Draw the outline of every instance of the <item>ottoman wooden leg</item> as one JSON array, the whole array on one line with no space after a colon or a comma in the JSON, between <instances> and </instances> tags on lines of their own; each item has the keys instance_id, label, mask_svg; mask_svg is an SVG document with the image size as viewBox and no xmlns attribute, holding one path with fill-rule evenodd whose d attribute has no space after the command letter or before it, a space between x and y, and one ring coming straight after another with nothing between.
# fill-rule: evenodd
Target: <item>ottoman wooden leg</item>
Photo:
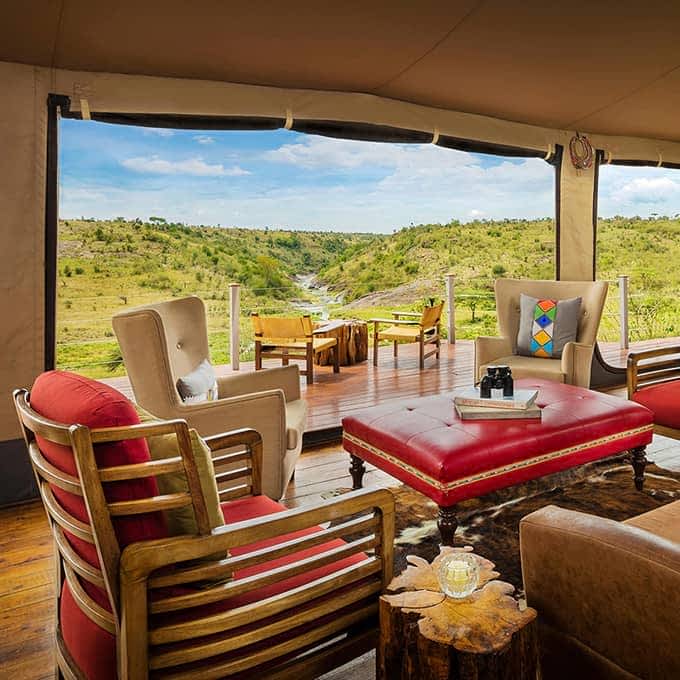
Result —
<instances>
[{"instance_id":1,"label":"ottoman wooden leg","mask_svg":"<svg viewBox=\"0 0 680 680\"><path fill-rule=\"evenodd\" d=\"M351 462L349 470L353 480L353 490L362 489L362 480L366 471L363 459L350 453L350 462Z\"/></svg>"},{"instance_id":2,"label":"ottoman wooden leg","mask_svg":"<svg viewBox=\"0 0 680 680\"><path fill-rule=\"evenodd\" d=\"M441 538L442 545L447 546L454 546L454 535L458 525L458 521L455 512L455 506L445 507L439 506L439 514L437 523Z\"/></svg>"},{"instance_id":3,"label":"ottoman wooden leg","mask_svg":"<svg viewBox=\"0 0 680 680\"><path fill-rule=\"evenodd\" d=\"M646 457L645 452L646 447L637 447L630 450L631 458L631 462L634 472L634 480L635 486L638 491L642 491L644 483L644 471L647 464L649 462Z\"/></svg>"}]
</instances>

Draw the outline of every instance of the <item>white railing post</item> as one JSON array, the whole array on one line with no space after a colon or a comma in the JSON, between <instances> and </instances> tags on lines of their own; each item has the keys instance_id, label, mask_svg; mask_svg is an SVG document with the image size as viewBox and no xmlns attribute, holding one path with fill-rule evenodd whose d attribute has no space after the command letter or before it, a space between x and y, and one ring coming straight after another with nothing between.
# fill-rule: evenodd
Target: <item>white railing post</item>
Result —
<instances>
[{"instance_id":1,"label":"white railing post","mask_svg":"<svg viewBox=\"0 0 680 680\"><path fill-rule=\"evenodd\" d=\"M628 305L629 297L629 275L618 275L619 301L620 335L620 349L628 349L629 345L629 309Z\"/></svg>"},{"instance_id":2,"label":"white railing post","mask_svg":"<svg viewBox=\"0 0 680 680\"><path fill-rule=\"evenodd\" d=\"M455 333L455 302L454 298L455 276L453 273L447 273L446 277L447 313L448 318L447 320L448 342L453 345L456 342Z\"/></svg>"},{"instance_id":3,"label":"white railing post","mask_svg":"<svg viewBox=\"0 0 680 680\"><path fill-rule=\"evenodd\" d=\"M230 293L230 361L232 370L239 370L240 331L240 283L229 283Z\"/></svg>"}]
</instances>

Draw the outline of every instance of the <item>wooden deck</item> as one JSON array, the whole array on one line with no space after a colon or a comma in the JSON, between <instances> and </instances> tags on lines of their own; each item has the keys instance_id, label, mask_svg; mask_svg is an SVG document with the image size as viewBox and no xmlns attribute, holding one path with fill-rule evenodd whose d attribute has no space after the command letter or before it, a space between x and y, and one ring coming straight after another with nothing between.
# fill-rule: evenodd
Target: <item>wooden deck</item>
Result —
<instances>
[{"instance_id":1,"label":"wooden deck","mask_svg":"<svg viewBox=\"0 0 680 680\"><path fill-rule=\"evenodd\" d=\"M40 501L35 501L25 505L0 509L0 643L0 678L14 678L18 680L46 680L54 677L54 580L53 545L44 510ZM351 487L352 481L348 471L348 456L338 445L317 448L304 453L297 464L295 480L289 485L284 502L289 508L323 501L322 495L343 487ZM655 435L653 443L647 449L655 463L663 468L680 471L680 442ZM367 464L367 473L364 479L365 486L396 486L398 482L385 473Z\"/></svg>"},{"instance_id":2,"label":"wooden deck","mask_svg":"<svg viewBox=\"0 0 680 680\"><path fill-rule=\"evenodd\" d=\"M397 360L392 355L392 347L380 347L378 367L374 367L371 360L349 367L342 367L340 374L333 374L331 366L316 367L314 384L307 386L303 378L301 382L303 394L309 405L307 432L312 433L340 428L343 417L375 405L402 398L435 394L470 385L473 379L473 341L463 340L451 345L444 342L439 363L434 358L426 359L425 370L419 371L416 345L401 345ZM617 343L602 343L600 347L603 357L612 365L625 366L628 351L619 349ZM639 350L660 346L680 343L680 338L667 338L636 343L630 348ZM126 377L104 380L132 398L131 387ZM242 362L240 372L254 371L253 362ZM217 367L218 374L225 375L232 373L229 365ZM265 366L281 365L278 361L270 360Z\"/></svg>"}]
</instances>

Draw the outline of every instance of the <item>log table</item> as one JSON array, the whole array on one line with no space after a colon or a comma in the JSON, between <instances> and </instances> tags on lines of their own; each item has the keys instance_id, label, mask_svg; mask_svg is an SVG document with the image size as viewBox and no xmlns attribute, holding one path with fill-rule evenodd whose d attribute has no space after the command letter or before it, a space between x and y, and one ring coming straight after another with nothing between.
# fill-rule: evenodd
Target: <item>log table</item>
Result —
<instances>
[{"instance_id":1,"label":"log table","mask_svg":"<svg viewBox=\"0 0 680 680\"><path fill-rule=\"evenodd\" d=\"M539 677L539 657L535 610L527 607L522 609L512 595L515 587L498 579L492 562L480 557L480 587L465 599L457 600L447 597L441 590L437 576L439 562L451 552L470 551L470 547L462 548L442 547L440 554L431 564L416 556L406 557L410 565L401 575L394 578L380 601L380 639L377 655L377 678L382 680L535 680Z\"/></svg>"},{"instance_id":2,"label":"log table","mask_svg":"<svg viewBox=\"0 0 680 680\"><path fill-rule=\"evenodd\" d=\"M354 320L332 320L314 330L315 337L332 337L338 340L339 363L342 366L347 366L366 361L368 354L368 331L366 322ZM316 365L330 365L332 361L332 349L316 353L315 360Z\"/></svg>"}]
</instances>

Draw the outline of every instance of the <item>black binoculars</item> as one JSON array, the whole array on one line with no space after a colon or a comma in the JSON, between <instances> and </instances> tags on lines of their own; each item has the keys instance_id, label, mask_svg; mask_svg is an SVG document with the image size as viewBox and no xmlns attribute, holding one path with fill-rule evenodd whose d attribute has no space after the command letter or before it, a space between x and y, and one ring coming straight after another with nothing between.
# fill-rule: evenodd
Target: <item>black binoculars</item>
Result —
<instances>
[{"instance_id":1,"label":"black binoculars","mask_svg":"<svg viewBox=\"0 0 680 680\"><path fill-rule=\"evenodd\" d=\"M512 397L514 393L514 385L510 367L505 365L500 365L496 366L487 366L487 374L482 379L480 385L480 398L491 398L492 394L492 390L502 390L503 397Z\"/></svg>"}]
</instances>

